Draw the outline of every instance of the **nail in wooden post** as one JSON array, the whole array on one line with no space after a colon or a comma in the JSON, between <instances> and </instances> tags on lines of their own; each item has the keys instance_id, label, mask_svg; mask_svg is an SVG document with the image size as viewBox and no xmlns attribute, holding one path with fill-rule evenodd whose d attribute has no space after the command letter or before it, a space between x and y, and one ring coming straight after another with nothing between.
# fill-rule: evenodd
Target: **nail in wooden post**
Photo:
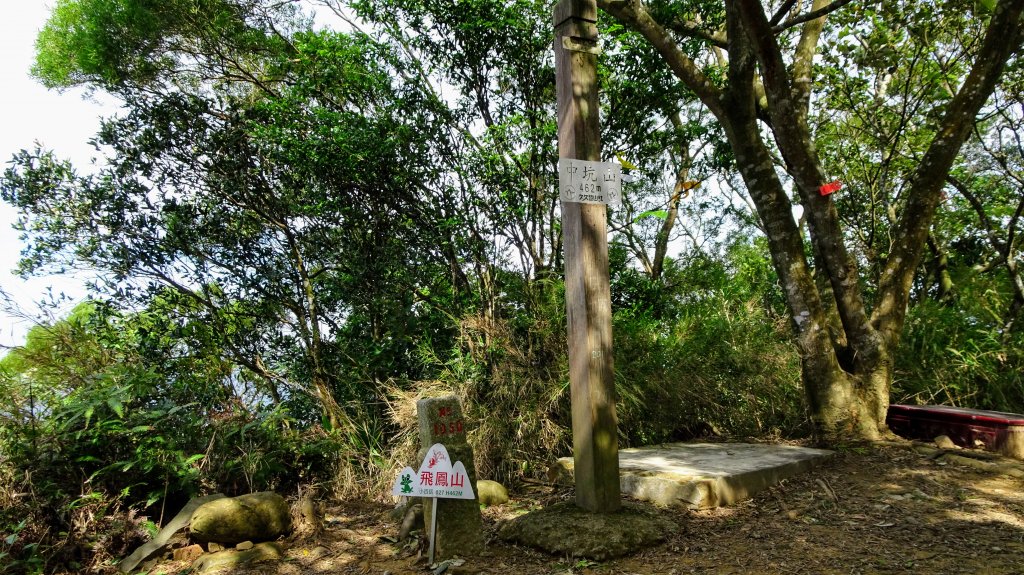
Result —
<instances>
[{"instance_id":1,"label":"nail in wooden post","mask_svg":"<svg viewBox=\"0 0 1024 575\"><path fill-rule=\"evenodd\" d=\"M621 502L619 483L617 429L614 395L610 291L609 287L606 205L563 202L561 206L565 263L576 504L591 512L609 513L619 509ZM591 161L600 161L599 116L596 65L597 31L596 0L559 0L554 11L559 157Z\"/></svg>"}]
</instances>

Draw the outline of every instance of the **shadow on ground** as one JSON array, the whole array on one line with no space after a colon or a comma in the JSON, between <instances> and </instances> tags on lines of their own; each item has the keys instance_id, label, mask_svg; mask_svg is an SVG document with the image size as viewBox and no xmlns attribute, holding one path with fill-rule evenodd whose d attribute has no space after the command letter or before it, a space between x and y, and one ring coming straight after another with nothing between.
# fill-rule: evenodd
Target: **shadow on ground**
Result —
<instances>
[{"instance_id":1,"label":"shadow on ground","mask_svg":"<svg viewBox=\"0 0 1024 575\"><path fill-rule=\"evenodd\" d=\"M556 557L501 541L496 534L503 523L524 512L571 498L571 492L542 486L521 490L509 504L484 510L488 544L483 554L448 568L449 573L557 575L621 574L872 573L1021 573L1024 540L1024 465L1003 460L987 467L962 465L933 450L922 452L909 444L866 447L842 451L813 471L788 479L748 500L729 507L708 510L660 509L655 512L675 526L664 542L628 557L598 562L569 557ZM415 540L402 545L392 541L398 529L389 518L390 506L348 502L328 507L325 528L317 538L289 542L286 561L250 565L231 574L303 575L324 573L383 574L426 573L425 562L416 558L424 547ZM164 563L154 571L170 574L186 570L189 564Z\"/></svg>"}]
</instances>

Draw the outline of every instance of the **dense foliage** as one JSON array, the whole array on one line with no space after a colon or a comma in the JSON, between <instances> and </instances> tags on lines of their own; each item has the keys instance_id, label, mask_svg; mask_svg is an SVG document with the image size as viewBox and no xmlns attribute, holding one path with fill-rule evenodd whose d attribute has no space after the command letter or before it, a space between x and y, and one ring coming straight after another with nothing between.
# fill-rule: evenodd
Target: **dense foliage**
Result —
<instances>
[{"instance_id":1,"label":"dense foliage","mask_svg":"<svg viewBox=\"0 0 1024 575\"><path fill-rule=\"evenodd\" d=\"M554 177L557 152L549 1L321 1L315 6L336 18L335 30L312 24L307 5L249 0L60 0L39 37L34 74L48 87L102 89L121 99L123 112L105 120L94 141L102 161L87 174L40 147L17 153L0 182L3 199L20 210L24 274L83 269L94 272L93 298L62 319L40 323L0 366L0 572L102 571L192 494L272 489L381 497L397 466L408 464L416 449L414 400L426 394L454 393L463 401L480 476L509 481L544 477L546 466L571 451L561 229ZM608 2L600 23L605 156L620 160L632 176L622 208L609 211L610 253L620 443L627 446L710 436L806 436L819 431L803 323L769 222L787 218L812 291L827 303L833 286L817 213L791 214L791 196L835 212L835 240L845 245L856 274L844 286L871 302L880 294L913 197L918 170L977 54L994 6L850 4L827 18L805 126L817 145L817 168L844 182L834 199L807 198L789 150L761 141L778 190L752 185L737 144L737 126L678 77L672 62L628 16L635 3ZM905 329L897 329L884 391L895 401L938 402L1011 411L1024 411L1019 220L1023 209L1020 66L1014 58L985 106L968 118L973 134L948 171L907 290ZM765 95L761 80L740 86L723 31L738 35L736 3L649 2L650 12L714 90ZM824 331L846 379L863 377L843 309L823 305ZM750 119L756 138L779 124L759 97ZM782 48L798 43L795 24L778 33ZM765 213L764 198L777 193L777 213Z\"/></svg>"}]
</instances>

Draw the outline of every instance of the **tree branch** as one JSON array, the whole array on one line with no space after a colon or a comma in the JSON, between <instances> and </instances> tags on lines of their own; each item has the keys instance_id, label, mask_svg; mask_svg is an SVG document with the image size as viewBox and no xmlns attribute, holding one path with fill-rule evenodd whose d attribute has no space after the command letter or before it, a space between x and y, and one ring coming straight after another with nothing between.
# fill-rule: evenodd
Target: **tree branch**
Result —
<instances>
[{"instance_id":1,"label":"tree branch","mask_svg":"<svg viewBox=\"0 0 1024 575\"><path fill-rule=\"evenodd\" d=\"M683 53L662 25L655 21L640 0L597 0L600 8L645 37L662 56L675 76L696 94L703 104L709 108L716 117L721 118L726 113L721 101L721 91L701 72L693 61Z\"/></svg>"},{"instance_id":2,"label":"tree branch","mask_svg":"<svg viewBox=\"0 0 1024 575\"><path fill-rule=\"evenodd\" d=\"M997 252L1001 254L1005 257L1004 250L1005 247L993 227L990 219L981 200L971 191L967 185L956 177L951 174L947 176L947 181L970 203L978 218L980 225L987 235L989 242Z\"/></svg>"},{"instance_id":3,"label":"tree branch","mask_svg":"<svg viewBox=\"0 0 1024 575\"><path fill-rule=\"evenodd\" d=\"M853 0L836 0L831 3L816 9L812 9L812 11L790 19L781 24L775 25L771 28L773 33L777 34L782 32L787 29L805 22L819 18L837 10L850 3Z\"/></svg>"},{"instance_id":4,"label":"tree branch","mask_svg":"<svg viewBox=\"0 0 1024 575\"><path fill-rule=\"evenodd\" d=\"M912 183L905 208L893 234L894 241L879 287L879 301L874 310L873 321L891 342L897 342L905 320L910 288L923 251L926 237L934 219L943 186L952 164L973 127L976 116L993 91L1007 61L1020 44L1021 38L1020 16L1024 8L1024 0L1001 0L990 19L981 48L967 77L947 108L936 135L911 178Z\"/></svg>"},{"instance_id":5,"label":"tree branch","mask_svg":"<svg viewBox=\"0 0 1024 575\"><path fill-rule=\"evenodd\" d=\"M791 89L796 103L795 107L804 115L808 114L812 82L813 59L824 24L824 18L820 17L808 21L803 28L793 58L791 74L792 78ZM812 0L812 10L825 4L826 0Z\"/></svg>"},{"instance_id":6,"label":"tree branch","mask_svg":"<svg viewBox=\"0 0 1024 575\"><path fill-rule=\"evenodd\" d=\"M704 40L716 47L725 49L727 46L727 40L724 34L720 32L716 33L710 33L700 28L698 23L689 21L685 21L680 18L676 18L666 24L666 27L672 31L682 36L695 38Z\"/></svg>"},{"instance_id":7,"label":"tree branch","mask_svg":"<svg viewBox=\"0 0 1024 575\"><path fill-rule=\"evenodd\" d=\"M787 12L791 10L796 3L797 0L786 0L776 11L769 22L771 26L775 26L780 22Z\"/></svg>"}]
</instances>

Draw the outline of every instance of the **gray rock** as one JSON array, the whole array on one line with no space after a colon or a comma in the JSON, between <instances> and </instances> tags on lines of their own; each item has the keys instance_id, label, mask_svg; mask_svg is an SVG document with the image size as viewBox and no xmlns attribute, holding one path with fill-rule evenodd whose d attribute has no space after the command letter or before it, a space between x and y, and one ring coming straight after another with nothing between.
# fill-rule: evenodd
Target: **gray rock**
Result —
<instances>
[{"instance_id":1,"label":"gray rock","mask_svg":"<svg viewBox=\"0 0 1024 575\"><path fill-rule=\"evenodd\" d=\"M265 541L272 540L291 531L291 519L289 507L284 498L274 492L259 492L231 498L221 499L204 504L193 513L190 529L191 537L202 542L215 542L228 545L232 545L245 541Z\"/></svg>"},{"instance_id":2,"label":"gray rock","mask_svg":"<svg viewBox=\"0 0 1024 575\"><path fill-rule=\"evenodd\" d=\"M416 504L407 506L401 524L398 537L399 542L405 540L410 534L414 530L423 528L423 505L417 502Z\"/></svg>"},{"instance_id":3,"label":"gray rock","mask_svg":"<svg viewBox=\"0 0 1024 575\"><path fill-rule=\"evenodd\" d=\"M408 511L411 507L418 505L422 506L422 500L418 497L403 497L401 502L396 505L393 509L389 511L387 516L390 521L399 524L407 517Z\"/></svg>"}]
</instances>

